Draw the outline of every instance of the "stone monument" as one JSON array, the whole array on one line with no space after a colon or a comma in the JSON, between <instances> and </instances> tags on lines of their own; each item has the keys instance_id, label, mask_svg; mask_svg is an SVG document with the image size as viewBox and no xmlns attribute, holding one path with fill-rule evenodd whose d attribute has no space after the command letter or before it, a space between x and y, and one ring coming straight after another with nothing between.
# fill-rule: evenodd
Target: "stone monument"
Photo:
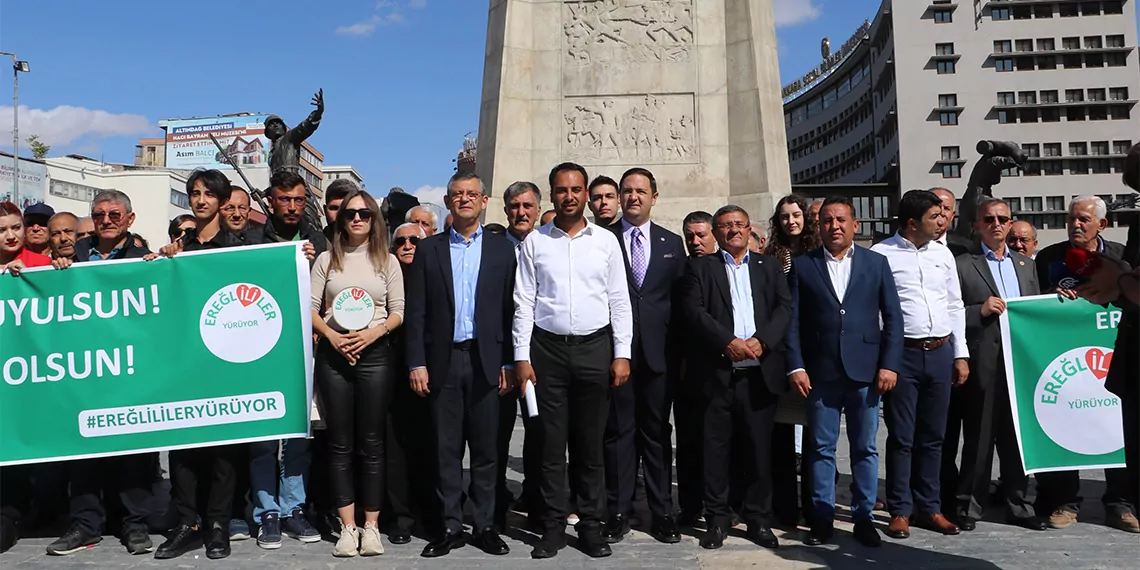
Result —
<instances>
[{"instance_id":1,"label":"stone monument","mask_svg":"<svg viewBox=\"0 0 1140 570\"><path fill-rule=\"evenodd\" d=\"M617 179L628 167L644 166L657 176L660 196L653 218L678 233L683 215L695 209L711 211L730 202L746 208L755 219L768 218L778 197L791 191L771 0L490 0L490 5L479 133L477 170L495 201L514 180L531 180L544 190L543 209L549 209L547 174L554 165L567 160L584 164L592 177L601 173ZM488 221L500 221L502 210L497 204L489 209Z\"/></svg>"}]
</instances>

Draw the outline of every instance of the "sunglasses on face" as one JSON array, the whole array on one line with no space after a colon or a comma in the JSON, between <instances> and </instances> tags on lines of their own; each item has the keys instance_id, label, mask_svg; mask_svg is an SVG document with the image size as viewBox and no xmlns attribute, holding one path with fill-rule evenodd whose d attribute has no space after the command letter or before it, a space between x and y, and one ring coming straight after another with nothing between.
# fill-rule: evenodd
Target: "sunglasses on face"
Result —
<instances>
[{"instance_id":1,"label":"sunglasses on face","mask_svg":"<svg viewBox=\"0 0 1140 570\"><path fill-rule=\"evenodd\" d=\"M352 221L358 216L363 221L367 221L371 219L373 214L370 209L342 209L338 216L343 216L346 221Z\"/></svg>"},{"instance_id":2,"label":"sunglasses on face","mask_svg":"<svg viewBox=\"0 0 1140 570\"><path fill-rule=\"evenodd\" d=\"M120 222L124 216L123 212L115 210L108 212L98 211L92 212L91 217L95 223L99 223L105 218L110 220L111 222L116 223Z\"/></svg>"},{"instance_id":3,"label":"sunglasses on face","mask_svg":"<svg viewBox=\"0 0 1140 570\"><path fill-rule=\"evenodd\" d=\"M414 246L417 246L421 239L417 236L402 236L395 238L394 242L393 242L396 248L404 247L405 243L410 243Z\"/></svg>"},{"instance_id":4,"label":"sunglasses on face","mask_svg":"<svg viewBox=\"0 0 1140 570\"><path fill-rule=\"evenodd\" d=\"M1007 216L986 216L982 218L985 224L992 224L997 222L1003 225L1009 222L1011 218Z\"/></svg>"}]
</instances>

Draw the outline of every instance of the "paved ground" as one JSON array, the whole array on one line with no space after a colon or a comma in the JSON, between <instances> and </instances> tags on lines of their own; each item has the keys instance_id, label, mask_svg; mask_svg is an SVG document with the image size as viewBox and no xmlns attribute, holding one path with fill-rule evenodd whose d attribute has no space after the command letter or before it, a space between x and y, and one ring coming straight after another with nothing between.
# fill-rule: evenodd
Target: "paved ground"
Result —
<instances>
[{"instance_id":1,"label":"paved ground","mask_svg":"<svg viewBox=\"0 0 1140 570\"><path fill-rule=\"evenodd\" d=\"M251 541L233 543L233 556L221 561L207 561L202 550L172 561L157 561L150 557L130 557L112 536L93 549L62 558L44 556L44 549L52 538L27 538L0 558L0 568L148 568L321 569L378 567L405 568L489 568L499 570L545 568L575 568L732 569L739 568L812 569L822 568L861 569L873 566L904 569L1088 569L1137 568L1140 564L1140 535L1130 535L1102 526L1103 512L1097 499L1103 490L1103 473L1083 473L1083 494L1087 498L1081 524L1064 531L1029 532L994 522L980 522L977 531L949 538L917 529L904 541L887 540L882 549L866 549L850 538L850 524L840 522L836 543L825 547L807 547L802 544L803 531L777 531L782 541L779 551L767 551L748 542L741 535L731 538L718 552L702 550L694 533L687 534L680 545L664 545L637 531L615 547L613 557L596 561L569 547L553 560L531 561L527 543L536 540L535 535L515 530L506 538L513 551L506 557L490 557L469 546L441 559L428 560L418 557L424 543L421 538L401 547L385 543L387 553L376 559L336 559L331 556L331 542L303 545L289 539L279 551L262 551ZM847 492L849 466L841 460L840 504L849 499ZM512 465L521 454L521 422L517 423ZM884 449L885 429L880 430L880 449ZM992 521L1001 521L1001 512L993 512ZM510 476L517 482L522 474L512 471ZM156 545L163 538L155 535Z\"/></svg>"}]
</instances>

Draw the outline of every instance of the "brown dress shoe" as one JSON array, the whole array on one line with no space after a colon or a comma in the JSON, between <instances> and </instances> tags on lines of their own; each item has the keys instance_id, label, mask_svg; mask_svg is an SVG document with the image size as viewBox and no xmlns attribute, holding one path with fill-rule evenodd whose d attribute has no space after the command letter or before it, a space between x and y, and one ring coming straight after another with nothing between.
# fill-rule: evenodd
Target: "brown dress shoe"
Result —
<instances>
[{"instance_id":1,"label":"brown dress shoe","mask_svg":"<svg viewBox=\"0 0 1140 570\"><path fill-rule=\"evenodd\" d=\"M960 530L957 525L951 522L941 513L936 513L925 515L919 515L915 517L915 525L928 530L941 533L945 535L958 535Z\"/></svg>"},{"instance_id":2,"label":"brown dress shoe","mask_svg":"<svg viewBox=\"0 0 1140 570\"><path fill-rule=\"evenodd\" d=\"M893 516L885 533L888 537L896 539L905 539L910 537L910 525L909 516L899 515L897 516Z\"/></svg>"}]
</instances>

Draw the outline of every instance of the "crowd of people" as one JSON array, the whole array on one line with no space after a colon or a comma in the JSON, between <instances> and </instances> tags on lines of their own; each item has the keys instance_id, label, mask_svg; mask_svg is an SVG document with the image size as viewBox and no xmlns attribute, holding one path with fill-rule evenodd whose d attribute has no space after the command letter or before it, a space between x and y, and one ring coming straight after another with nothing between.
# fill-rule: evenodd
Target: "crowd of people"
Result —
<instances>
[{"instance_id":1,"label":"crowd of people","mask_svg":"<svg viewBox=\"0 0 1140 570\"><path fill-rule=\"evenodd\" d=\"M38 205L21 212L11 203L0 203L0 268L18 277L24 268L132 258L176 258L180 252L299 241L311 265L316 411L312 438L169 451L170 511L153 513L157 452L2 469L2 547L8 550L33 520L51 480L61 481L69 499L70 528L46 549L61 556L92 547L113 531L131 553L172 559L203 547L210 559L227 557L231 540L252 539L263 549L279 549L285 536L310 544L332 535L334 557L383 554L382 528L393 545L407 544L415 533L430 538L421 555L436 558L468 543L493 556L510 552L501 535L512 521L539 534L531 557L552 558L567 545L567 525L574 525L581 552L603 558L638 524L661 543L678 543L683 529L702 527L700 546L720 549L731 526L743 521L750 542L777 549L773 526L806 526L807 545L833 541L838 475L835 455L843 417L850 446L853 537L870 548L883 543L872 513L886 510L885 535L905 540L912 524L949 536L974 530L988 503L994 449L1001 463L1000 499L1009 523L1035 531L1073 526L1080 512L1077 472L1039 474L1034 502L1019 458L1000 347L1000 316L1008 299L1050 292L1124 308L1119 342L1136 343L1137 224L1126 248L1102 238L1108 212L1099 197L1076 197L1068 210L1069 241L1036 253L1036 234L996 198L979 203L973 241L948 233L956 217L954 193L943 188L906 191L897 207L897 233L867 249L855 243L860 221L848 198L783 197L764 226L737 205L686 215L681 236L652 221L660 191L652 171L634 167L615 180L566 162L550 170L546 197L554 209L540 214L545 193L533 182L515 182L502 193L507 226L481 224L491 199L479 177L458 173L447 182L445 228L431 208L415 207L391 230L376 199L350 181L337 179L325 191L325 231L307 222L305 181L292 171L279 171L270 178L268 222L250 224L250 195L217 170L196 170L185 184L192 213L170 220L169 243L154 252L130 230L135 217L129 196L111 189L95 196L87 218ZM1138 533L1136 346L1123 345L1108 382L1124 402L1128 469L1106 469L1108 525ZM1077 290L1059 289L1044 265L1070 247L1099 252L1106 263ZM345 289L363 289L375 304L370 324L360 329L338 323L332 300ZM524 425L522 496L513 497L506 478L516 418ZM880 402L887 431L885 497L878 499ZM651 520L632 520L640 472ZM151 531L167 536L156 551Z\"/></svg>"}]
</instances>

